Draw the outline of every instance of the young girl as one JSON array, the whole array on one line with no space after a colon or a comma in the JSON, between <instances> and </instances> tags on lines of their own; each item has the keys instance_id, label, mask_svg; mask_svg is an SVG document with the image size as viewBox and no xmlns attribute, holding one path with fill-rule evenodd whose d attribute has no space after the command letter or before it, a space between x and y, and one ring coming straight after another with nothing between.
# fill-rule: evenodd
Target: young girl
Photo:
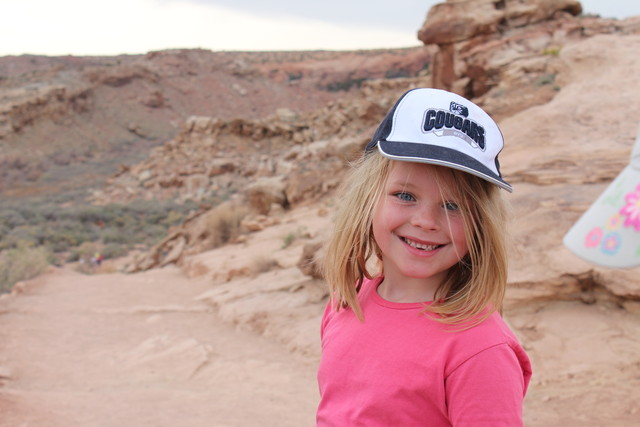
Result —
<instances>
[{"instance_id":1,"label":"young girl","mask_svg":"<svg viewBox=\"0 0 640 427\"><path fill-rule=\"evenodd\" d=\"M437 89L415 89L404 94L383 121L345 185L333 232L325 252L325 276L332 294L321 324L322 354L318 377L321 399L317 413L318 426L522 426L522 402L532 373L527 355L500 316L507 275L507 251L505 239L505 208L500 189L512 190L501 177L497 157L503 146L503 138L495 122L479 107L458 95Z\"/></svg>"}]
</instances>

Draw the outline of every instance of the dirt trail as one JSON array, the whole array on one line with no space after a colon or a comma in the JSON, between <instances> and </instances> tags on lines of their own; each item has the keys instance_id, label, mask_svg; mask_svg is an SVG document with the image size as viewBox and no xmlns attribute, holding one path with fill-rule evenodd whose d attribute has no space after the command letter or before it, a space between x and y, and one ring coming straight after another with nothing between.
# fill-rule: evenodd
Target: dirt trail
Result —
<instances>
[{"instance_id":1,"label":"dirt trail","mask_svg":"<svg viewBox=\"0 0 640 427\"><path fill-rule=\"evenodd\" d=\"M205 280L186 279L179 269L171 267L134 275L113 274L86 276L67 269L57 269L26 283L20 296L0 298L0 427L31 426L45 427L72 426L256 426L261 425L299 426L312 424L317 398L315 379L316 362L293 354L268 339L236 328L218 319L211 306L196 299L211 286Z\"/></svg>"}]
</instances>

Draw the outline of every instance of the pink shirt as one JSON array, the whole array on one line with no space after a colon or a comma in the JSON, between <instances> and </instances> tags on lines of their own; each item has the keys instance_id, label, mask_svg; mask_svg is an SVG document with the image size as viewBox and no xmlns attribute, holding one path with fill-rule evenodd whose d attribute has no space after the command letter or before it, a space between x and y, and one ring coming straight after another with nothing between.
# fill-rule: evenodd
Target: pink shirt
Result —
<instances>
[{"instance_id":1,"label":"pink shirt","mask_svg":"<svg viewBox=\"0 0 640 427\"><path fill-rule=\"evenodd\" d=\"M432 314L424 314L424 303L394 303L382 299L376 291L381 279L365 280L359 296L365 318L364 322L359 321L351 310L345 309L336 312L328 306L323 317L321 328L322 354L318 375L321 398L317 413L317 426L492 426L522 426L522 403L531 375L531 367L528 357L498 313L493 314L481 324L464 331L452 332L451 328L434 320Z\"/></svg>"}]
</instances>

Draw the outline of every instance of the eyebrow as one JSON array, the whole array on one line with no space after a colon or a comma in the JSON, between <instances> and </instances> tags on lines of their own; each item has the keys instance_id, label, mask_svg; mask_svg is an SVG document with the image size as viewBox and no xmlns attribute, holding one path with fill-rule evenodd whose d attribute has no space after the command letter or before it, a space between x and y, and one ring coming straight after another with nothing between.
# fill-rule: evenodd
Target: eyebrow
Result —
<instances>
[{"instance_id":1,"label":"eyebrow","mask_svg":"<svg viewBox=\"0 0 640 427\"><path fill-rule=\"evenodd\" d=\"M386 185L394 190L400 188L403 190L413 191L416 189L420 188L420 184L414 184L411 180L410 182L410 177L403 177L403 179L395 179L389 178ZM451 195L446 185L440 185L440 195L443 201L452 201L456 202L456 198Z\"/></svg>"},{"instance_id":2,"label":"eyebrow","mask_svg":"<svg viewBox=\"0 0 640 427\"><path fill-rule=\"evenodd\" d=\"M400 187L404 189L410 189L419 188L419 185L417 185L408 180L404 179L389 179L387 183L387 186L394 187Z\"/></svg>"}]
</instances>

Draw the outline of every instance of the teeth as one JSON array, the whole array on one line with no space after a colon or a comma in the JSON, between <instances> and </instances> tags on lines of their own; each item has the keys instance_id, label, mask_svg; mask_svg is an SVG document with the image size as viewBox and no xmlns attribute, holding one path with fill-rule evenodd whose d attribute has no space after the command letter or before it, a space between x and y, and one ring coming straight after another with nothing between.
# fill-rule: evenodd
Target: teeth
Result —
<instances>
[{"instance_id":1,"label":"teeth","mask_svg":"<svg viewBox=\"0 0 640 427\"><path fill-rule=\"evenodd\" d=\"M404 242L413 247L421 250L425 250L429 251L434 250L440 245L427 245L414 242L405 238L403 238Z\"/></svg>"}]
</instances>

